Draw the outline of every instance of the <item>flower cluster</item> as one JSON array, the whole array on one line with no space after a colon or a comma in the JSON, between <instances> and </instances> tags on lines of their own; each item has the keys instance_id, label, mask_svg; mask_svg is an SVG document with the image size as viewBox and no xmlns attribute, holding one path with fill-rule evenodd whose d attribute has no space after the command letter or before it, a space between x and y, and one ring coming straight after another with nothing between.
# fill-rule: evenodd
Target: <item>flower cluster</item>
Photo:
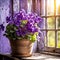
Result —
<instances>
[{"instance_id":1,"label":"flower cluster","mask_svg":"<svg viewBox=\"0 0 60 60\"><path fill-rule=\"evenodd\" d=\"M6 27L6 31L5 35L10 39L15 40L20 39L18 40L24 39L28 39L33 41L36 40L36 37L38 33L38 28L37 24L42 21L42 18L40 17L36 14L30 13L26 13L25 10L22 9L19 13L17 13L12 17L14 18L8 17L6 17L6 21L8 24Z\"/></svg>"},{"instance_id":2,"label":"flower cluster","mask_svg":"<svg viewBox=\"0 0 60 60\"><path fill-rule=\"evenodd\" d=\"M3 24L0 24L0 30L4 31L4 28Z\"/></svg>"}]
</instances>

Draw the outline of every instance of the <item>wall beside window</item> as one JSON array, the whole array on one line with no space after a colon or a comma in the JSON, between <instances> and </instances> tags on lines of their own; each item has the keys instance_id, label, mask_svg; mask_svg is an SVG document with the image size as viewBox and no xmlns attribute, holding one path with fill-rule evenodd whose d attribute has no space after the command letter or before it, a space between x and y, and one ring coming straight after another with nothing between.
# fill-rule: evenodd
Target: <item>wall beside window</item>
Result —
<instances>
[{"instance_id":1,"label":"wall beside window","mask_svg":"<svg viewBox=\"0 0 60 60\"><path fill-rule=\"evenodd\" d=\"M0 0L0 24L4 23L5 28L6 26L6 17L11 15L12 13L12 4L11 6L12 2L11 1L13 0ZM8 54L9 53L10 55L11 51L10 43L8 39L9 38L7 38L4 36L3 35L5 31L1 31L0 29L0 54ZM14 12L18 12L19 10L19 0L14 0L14 4L13 2L14 6Z\"/></svg>"},{"instance_id":2,"label":"wall beside window","mask_svg":"<svg viewBox=\"0 0 60 60\"><path fill-rule=\"evenodd\" d=\"M0 0L0 23L1 25L4 21L4 26L6 26L6 20L5 20L7 15L8 17L9 15L9 13L10 9L9 11L10 7L9 9L10 3L9 4L10 0ZM3 33L0 29L0 53L3 53L1 54L5 53L4 54L7 53L12 52L10 51L10 47L9 40L5 37L3 35L4 31Z\"/></svg>"}]
</instances>

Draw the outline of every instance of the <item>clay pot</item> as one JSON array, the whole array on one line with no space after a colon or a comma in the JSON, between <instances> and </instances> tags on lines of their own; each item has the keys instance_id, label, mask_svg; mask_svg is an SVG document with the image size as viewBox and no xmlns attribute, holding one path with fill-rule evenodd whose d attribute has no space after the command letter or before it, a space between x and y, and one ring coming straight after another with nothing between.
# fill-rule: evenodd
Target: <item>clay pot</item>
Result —
<instances>
[{"instance_id":1,"label":"clay pot","mask_svg":"<svg viewBox=\"0 0 60 60\"><path fill-rule=\"evenodd\" d=\"M25 57L33 55L32 54L31 50L32 44L30 41L31 40L27 40L26 39L22 40L10 40L12 52L12 55L18 56L22 56L23 57L24 56Z\"/></svg>"}]
</instances>

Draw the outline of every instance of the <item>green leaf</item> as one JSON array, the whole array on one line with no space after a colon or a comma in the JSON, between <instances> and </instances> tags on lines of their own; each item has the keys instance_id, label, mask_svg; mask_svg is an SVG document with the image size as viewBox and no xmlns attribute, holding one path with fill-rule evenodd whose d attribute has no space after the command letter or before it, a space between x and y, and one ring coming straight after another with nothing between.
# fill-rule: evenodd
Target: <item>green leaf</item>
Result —
<instances>
[{"instance_id":1,"label":"green leaf","mask_svg":"<svg viewBox=\"0 0 60 60\"><path fill-rule=\"evenodd\" d=\"M37 35L37 33L33 34L32 36L32 34L27 36L29 37L27 38L29 38L31 42L35 42Z\"/></svg>"},{"instance_id":2,"label":"green leaf","mask_svg":"<svg viewBox=\"0 0 60 60\"><path fill-rule=\"evenodd\" d=\"M23 24L26 24L27 22L27 20L21 20L22 25Z\"/></svg>"}]
</instances>

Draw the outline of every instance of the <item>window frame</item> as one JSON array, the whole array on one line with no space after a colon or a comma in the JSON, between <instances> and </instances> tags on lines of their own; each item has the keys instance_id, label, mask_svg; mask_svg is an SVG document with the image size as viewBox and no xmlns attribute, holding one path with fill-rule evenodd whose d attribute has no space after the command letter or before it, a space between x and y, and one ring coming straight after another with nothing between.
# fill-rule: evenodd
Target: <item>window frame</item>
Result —
<instances>
[{"instance_id":1,"label":"window frame","mask_svg":"<svg viewBox=\"0 0 60 60\"><path fill-rule=\"evenodd\" d=\"M45 18L45 29L41 29L41 31L46 31L46 42L45 51L54 52L58 52L59 54L60 50L59 52L60 48L57 48L57 32L60 31L60 29L56 29L57 23L56 24L57 20L57 19L55 18L60 17L60 15L56 15L56 0L54 0L54 15L52 15L48 16L47 13L47 1L49 0L45 0L45 16L41 16L43 15L40 13L40 16L43 18ZM47 36L48 38L47 33L48 31L55 31L55 47L48 47L48 44L47 41L48 43ZM51 18L49 17L54 17L55 19L55 29L47 29L47 18ZM40 2L40 8L41 6L40 11L41 13L42 12L41 8L43 7L42 4L42 2ZM43 0L39 0L41 1Z\"/></svg>"}]
</instances>

